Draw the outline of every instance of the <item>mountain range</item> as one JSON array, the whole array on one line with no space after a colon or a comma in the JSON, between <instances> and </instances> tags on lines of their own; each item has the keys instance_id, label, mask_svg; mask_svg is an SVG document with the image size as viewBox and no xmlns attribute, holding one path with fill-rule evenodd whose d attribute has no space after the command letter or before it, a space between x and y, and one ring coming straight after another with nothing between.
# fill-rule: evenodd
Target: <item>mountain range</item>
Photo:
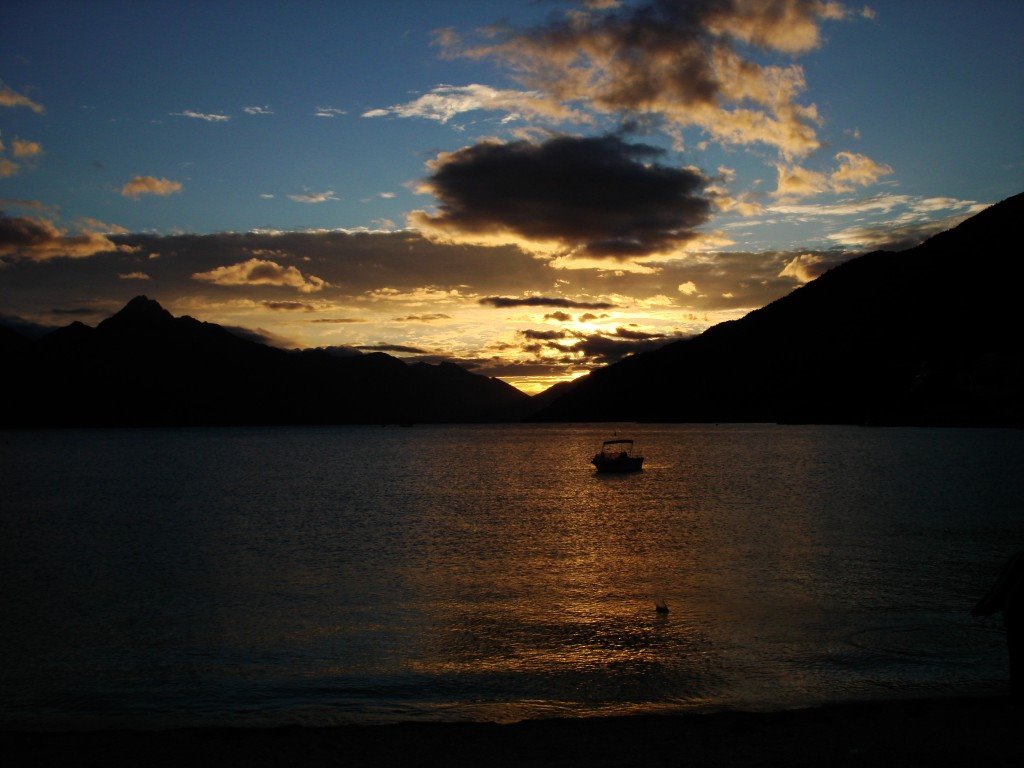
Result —
<instances>
[{"instance_id":1,"label":"mountain range","mask_svg":"<svg viewBox=\"0 0 1024 768\"><path fill-rule=\"evenodd\" d=\"M0 386L3 406L0 416L1 426L124 426L458 422L501 421L520 418L527 412L531 398L500 380L477 375L453 364L407 364L382 352L339 357L322 350L284 351L241 337L217 325L185 316L175 318L154 300L140 295L94 328L75 322L33 341L5 328L0 335L0 353L10 364Z\"/></svg>"},{"instance_id":2,"label":"mountain range","mask_svg":"<svg viewBox=\"0 0 1024 768\"><path fill-rule=\"evenodd\" d=\"M904 252L877 251L845 262L780 299L737 320L716 325L696 337L633 356L530 398L502 381L477 375L451 363L411 365L381 352L340 357L325 350L284 351L242 337L218 325L173 315L143 295L93 328L78 322L37 337L0 324L0 354L8 372L0 378L0 427L380 423L519 421L805 422L866 424L1024 426L1024 363L1018 295L1022 287L1020 261L1012 247L1024 210L1024 193L990 207L956 227Z\"/></svg>"},{"instance_id":3,"label":"mountain range","mask_svg":"<svg viewBox=\"0 0 1024 768\"><path fill-rule=\"evenodd\" d=\"M1022 389L1021 257L1014 247L1024 215L1024 193L989 207L956 227L902 252L877 251L845 262L780 299L739 319L717 325L691 339L679 341L590 373L532 417L544 421L799 422L904 425L1024 425Z\"/></svg>"}]
</instances>

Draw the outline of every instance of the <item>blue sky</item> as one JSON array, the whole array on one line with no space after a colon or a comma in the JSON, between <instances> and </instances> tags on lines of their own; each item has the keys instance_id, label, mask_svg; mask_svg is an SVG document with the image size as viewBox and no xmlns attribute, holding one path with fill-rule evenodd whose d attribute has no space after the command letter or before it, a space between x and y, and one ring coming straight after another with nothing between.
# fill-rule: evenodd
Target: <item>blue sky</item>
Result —
<instances>
[{"instance_id":1,"label":"blue sky","mask_svg":"<svg viewBox=\"0 0 1024 768\"><path fill-rule=\"evenodd\" d=\"M405 347L421 359L453 359L531 390L760 306L847 257L878 247L905 247L1024 187L1024 4L1008 0L855 4L710 0L694 3L528 2L21 2L7 0L0 9L0 202L6 228L0 249L0 313L45 325L98 320L136 293L148 293L176 313L253 329L282 346ZM602 199L592 211L566 199L559 172L597 181L611 162L623 200ZM662 36L650 48L630 47L630 31L657 29ZM482 179L499 203L487 208L479 197ZM509 307L483 301L496 296L532 301ZM711 72L714 86L700 87L700 75ZM258 231L243 243L225 236Z\"/></svg>"}]
</instances>

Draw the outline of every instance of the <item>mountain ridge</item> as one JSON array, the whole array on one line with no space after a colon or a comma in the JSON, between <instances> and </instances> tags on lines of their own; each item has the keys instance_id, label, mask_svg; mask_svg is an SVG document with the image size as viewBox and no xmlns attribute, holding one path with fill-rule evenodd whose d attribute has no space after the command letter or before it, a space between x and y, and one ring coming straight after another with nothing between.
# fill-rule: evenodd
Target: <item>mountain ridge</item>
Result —
<instances>
[{"instance_id":1,"label":"mountain ridge","mask_svg":"<svg viewBox=\"0 0 1024 768\"><path fill-rule=\"evenodd\" d=\"M284 351L241 337L218 325L187 316L175 317L149 297L139 296L93 328L76 321L36 340L0 338L11 372L0 384L4 407L0 412L0 427L245 425L254 424L352 424L502 421L519 418L528 411L530 397L499 380L480 376L455 365L409 364L380 352L340 358L318 350Z\"/></svg>"},{"instance_id":2,"label":"mountain ridge","mask_svg":"<svg viewBox=\"0 0 1024 768\"><path fill-rule=\"evenodd\" d=\"M532 416L538 421L744 421L942 425L1018 425L1022 424L1020 338L1020 318L1014 308L1021 269L1006 250L1024 213L1024 195L1016 195L905 252L876 251L840 264L807 284L740 319L716 325L693 339L678 341L593 372Z\"/></svg>"}]
</instances>

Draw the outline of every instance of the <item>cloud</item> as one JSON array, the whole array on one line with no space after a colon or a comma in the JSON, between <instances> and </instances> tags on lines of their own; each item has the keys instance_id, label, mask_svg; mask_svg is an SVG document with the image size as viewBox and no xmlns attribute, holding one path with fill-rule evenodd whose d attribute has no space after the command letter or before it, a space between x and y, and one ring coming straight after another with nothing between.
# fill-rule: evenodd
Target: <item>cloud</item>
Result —
<instances>
[{"instance_id":1,"label":"cloud","mask_svg":"<svg viewBox=\"0 0 1024 768\"><path fill-rule=\"evenodd\" d=\"M45 108L28 97L15 91L0 81L0 106L13 108L20 107L25 107L38 114L45 113Z\"/></svg>"},{"instance_id":2,"label":"cloud","mask_svg":"<svg viewBox=\"0 0 1024 768\"><path fill-rule=\"evenodd\" d=\"M0 256L5 261L45 261L57 258L86 258L100 253L111 252L129 253L135 250L134 246L112 242L105 234L87 231L73 236L46 219L25 217L9 217L0 212Z\"/></svg>"},{"instance_id":3,"label":"cloud","mask_svg":"<svg viewBox=\"0 0 1024 768\"><path fill-rule=\"evenodd\" d=\"M136 176L123 186L120 195L136 199L143 195L166 196L180 192L183 188L181 183L164 178L157 178L150 176Z\"/></svg>"},{"instance_id":4,"label":"cloud","mask_svg":"<svg viewBox=\"0 0 1024 768\"><path fill-rule=\"evenodd\" d=\"M594 309L604 309L613 308L615 305L605 302L584 302L555 297L530 296L520 298L496 296L489 296L479 299L478 304L500 308L521 307L548 307Z\"/></svg>"},{"instance_id":5,"label":"cloud","mask_svg":"<svg viewBox=\"0 0 1024 768\"><path fill-rule=\"evenodd\" d=\"M310 321L311 323L328 324L351 324L365 322L362 320L351 318L318 318Z\"/></svg>"},{"instance_id":6,"label":"cloud","mask_svg":"<svg viewBox=\"0 0 1024 768\"><path fill-rule=\"evenodd\" d=\"M224 329L237 336L246 340L265 345L281 349L294 349L299 346L294 342L270 331L262 328L252 329L236 326L221 324Z\"/></svg>"},{"instance_id":7,"label":"cloud","mask_svg":"<svg viewBox=\"0 0 1024 768\"><path fill-rule=\"evenodd\" d=\"M318 117L327 118L331 118L347 114L345 110L338 109L331 107L321 107L319 106L315 108L314 115Z\"/></svg>"},{"instance_id":8,"label":"cloud","mask_svg":"<svg viewBox=\"0 0 1024 768\"><path fill-rule=\"evenodd\" d=\"M566 330L537 330L528 329L518 331L518 335L530 340L541 341L548 341L573 337L578 337L579 335Z\"/></svg>"},{"instance_id":9,"label":"cloud","mask_svg":"<svg viewBox=\"0 0 1024 768\"><path fill-rule=\"evenodd\" d=\"M427 323L445 319L451 319L451 315L440 313L431 313L433 314L411 315L393 318L393 322L420 322Z\"/></svg>"},{"instance_id":10,"label":"cloud","mask_svg":"<svg viewBox=\"0 0 1024 768\"><path fill-rule=\"evenodd\" d=\"M847 192L859 187L867 186L874 183L879 178L893 173L893 169L887 165L877 163L865 155L844 151L836 153L836 158L839 162L839 167L829 175L829 180L832 190L838 192Z\"/></svg>"},{"instance_id":11,"label":"cloud","mask_svg":"<svg viewBox=\"0 0 1024 768\"><path fill-rule=\"evenodd\" d=\"M698 293L698 289L693 281L687 281L678 285L677 290L681 293L687 296L692 296Z\"/></svg>"},{"instance_id":12,"label":"cloud","mask_svg":"<svg viewBox=\"0 0 1024 768\"><path fill-rule=\"evenodd\" d=\"M593 334L585 337L564 349L587 358L592 365L607 365L618 361L629 355L641 352L645 352L660 348L673 339L662 336L635 339L625 336L617 338L599 334Z\"/></svg>"},{"instance_id":13,"label":"cloud","mask_svg":"<svg viewBox=\"0 0 1024 768\"><path fill-rule=\"evenodd\" d=\"M322 192L313 192L297 194L289 194L288 196L292 201L308 204L318 204L330 201L336 201L340 199L335 196L333 189Z\"/></svg>"},{"instance_id":14,"label":"cloud","mask_svg":"<svg viewBox=\"0 0 1024 768\"><path fill-rule=\"evenodd\" d=\"M794 165L776 164L778 175L777 189L771 194L781 199L790 200L813 196L827 192L843 193L852 191L859 187L869 186L883 176L892 174L893 170L890 166L878 163L865 155L844 151L835 154L838 165L833 171L821 173Z\"/></svg>"},{"instance_id":15,"label":"cloud","mask_svg":"<svg viewBox=\"0 0 1024 768\"><path fill-rule=\"evenodd\" d=\"M19 165L4 158L0 158L0 178L6 178L17 174L20 168Z\"/></svg>"},{"instance_id":16,"label":"cloud","mask_svg":"<svg viewBox=\"0 0 1024 768\"><path fill-rule=\"evenodd\" d=\"M545 320L554 320L558 322L569 322L572 320L572 316L567 313L559 311L543 315Z\"/></svg>"},{"instance_id":17,"label":"cloud","mask_svg":"<svg viewBox=\"0 0 1024 768\"><path fill-rule=\"evenodd\" d=\"M122 280L136 280L147 281L151 279L149 275L140 271L136 271L128 273L122 273L118 274L118 278Z\"/></svg>"},{"instance_id":18,"label":"cloud","mask_svg":"<svg viewBox=\"0 0 1024 768\"><path fill-rule=\"evenodd\" d=\"M169 113L173 116L180 116L188 118L202 120L208 122L225 122L231 120L230 116L218 113L202 113L191 110L184 110L183 112L175 113Z\"/></svg>"},{"instance_id":19,"label":"cloud","mask_svg":"<svg viewBox=\"0 0 1024 768\"><path fill-rule=\"evenodd\" d=\"M564 253L593 258L626 258L672 251L696 237L694 228L708 220L711 205L701 193L707 179L693 169L664 166L652 162L662 151L648 145L626 143L614 135L586 138L560 136L539 144L526 141L507 143L487 141L439 156L429 164L432 172L421 188L439 198L439 212L433 215L419 210L410 214L409 223L437 242L460 242L484 244L511 243L536 252Z\"/></svg>"},{"instance_id":20,"label":"cloud","mask_svg":"<svg viewBox=\"0 0 1024 768\"><path fill-rule=\"evenodd\" d=\"M276 311L315 311L315 307L308 303L293 301L262 301L262 305L269 309Z\"/></svg>"},{"instance_id":21,"label":"cloud","mask_svg":"<svg viewBox=\"0 0 1024 768\"><path fill-rule=\"evenodd\" d=\"M898 251L910 248L939 233L956 226L971 216L976 211L972 211L936 220L892 221L849 227L828 235L829 239L845 247L866 250L883 250Z\"/></svg>"},{"instance_id":22,"label":"cloud","mask_svg":"<svg viewBox=\"0 0 1024 768\"><path fill-rule=\"evenodd\" d=\"M24 158L36 156L42 154L43 150L41 144L37 142L15 138L12 142L12 152L15 158Z\"/></svg>"},{"instance_id":23,"label":"cloud","mask_svg":"<svg viewBox=\"0 0 1024 768\"><path fill-rule=\"evenodd\" d=\"M787 166L783 164L776 164L778 177L776 190L772 193L776 197L789 200L814 196L830 190L827 175L797 166Z\"/></svg>"},{"instance_id":24,"label":"cloud","mask_svg":"<svg viewBox=\"0 0 1024 768\"><path fill-rule=\"evenodd\" d=\"M542 26L523 30L507 27L491 28L488 39L478 45L465 45L454 33L446 32L437 41L448 56L494 59L507 66L522 85L566 104L574 102L608 114L630 113L655 115L678 127L697 126L719 143L741 145L761 143L776 147L784 157L802 157L820 146L815 127L820 120L815 106L797 101L805 86L803 69L796 65L778 66L763 64L751 49L796 56L820 46L820 23L847 17L851 14L839 3L804 0L745 1L729 0L651 0L627 7L618 7L605 3L569 13Z\"/></svg>"},{"instance_id":25,"label":"cloud","mask_svg":"<svg viewBox=\"0 0 1024 768\"><path fill-rule=\"evenodd\" d=\"M253 258L247 261L228 266L219 267L206 272L199 272L192 275L193 279L224 286L261 285L296 288L300 293L311 293L320 291L330 284L314 275L304 276L296 267L290 266L284 267L272 261Z\"/></svg>"},{"instance_id":26,"label":"cloud","mask_svg":"<svg viewBox=\"0 0 1024 768\"><path fill-rule=\"evenodd\" d=\"M779 277L789 277L801 284L809 282L843 261L849 259L849 254L843 253L836 254L822 253L803 253L793 257L779 273Z\"/></svg>"},{"instance_id":27,"label":"cloud","mask_svg":"<svg viewBox=\"0 0 1024 768\"><path fill-rule=\"evenodd\" d=\"M370 345L356 345L354 349L365 351L386 352L390 352L412 354L429 354L428 350L406 345L390 344L382 342Z\"/></svg>"},{"instance_id":28,"label":"cloud","mask_svg":"<svg viewBox=\"0 0 1024 768\"><path fill-rule=\"evenodd\" d=\"M274 111L268 106L247 106L243 108L243 112L249 115L273 115Z\"/></svg>"},{"instance_id":29,"label":"cloud","mask_svg":"<svg viewBox=\"0 0 1024 768\"><path fill-rule=\"evenodd\" d=\"M412 101L383 108L372 109L363 113L361 117L370 118L391 116L406 118L415 117L434 120L443 124L463 113L480 110L506 112L511 117L538 117L556 121L589 122L588 116L580 111L566 107L557 100L538 92L496 89L485 85L472 84L464 86L440 85Z\"/></svg>"}]
</instances>

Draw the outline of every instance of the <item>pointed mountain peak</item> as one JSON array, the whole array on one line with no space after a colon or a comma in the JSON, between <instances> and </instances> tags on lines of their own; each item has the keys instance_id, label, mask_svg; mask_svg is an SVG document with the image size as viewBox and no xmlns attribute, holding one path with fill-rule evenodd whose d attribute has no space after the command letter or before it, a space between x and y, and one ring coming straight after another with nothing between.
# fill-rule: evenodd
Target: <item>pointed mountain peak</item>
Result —
<instances>
[{"instance_id":1,"label":"pointed mountain peak","mask_svg":"<svg viewBox=\"0 0 1024 768\"><path fill-rule=\"evenodd\" d=\"M143 294L132 299L120 311L100 323L100 327L113 325L117 326L162 323L174 320L173 316L156 301L150 299Z\"/></svg>"}]
</instances>

